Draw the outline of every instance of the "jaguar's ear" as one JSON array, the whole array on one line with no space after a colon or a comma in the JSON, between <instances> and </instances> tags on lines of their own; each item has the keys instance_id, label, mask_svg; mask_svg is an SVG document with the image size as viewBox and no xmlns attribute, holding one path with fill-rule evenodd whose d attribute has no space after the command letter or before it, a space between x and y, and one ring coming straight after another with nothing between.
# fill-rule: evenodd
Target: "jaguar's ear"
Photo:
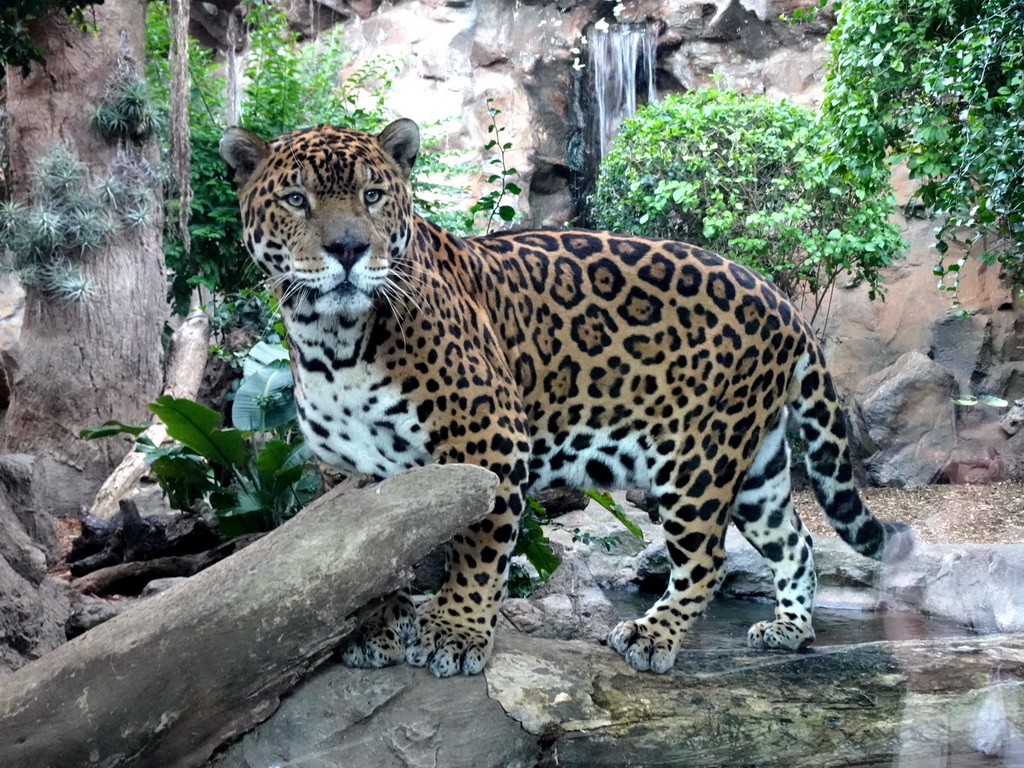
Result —
<instances>
[{"instance_id":1,"label":"jaguar's ear","mask_svg":"<svg viewBox=\"0 0 1024 768\"><path fill-rule=\"evenodd\" d=\"M240 188L248 179L262 160L266 157L270 150L269 144L254 133L243 128L236 126L227 129L224 134L220 143L220 153L229 168L232 180Z\"/></svg>"},{"instance_id":2,"label":"jaguar's ear","mask_svg":"<svg viewBox=\"0 0 1024 768\"><path fill-rule=\"evenodd\" d=\"M386 153L394 159L408 179L419 152L420 144L420 135L418 127L414 121L402 117L388 125L381 133L378 138L379 143Z\"/></svg>"}]
</instances>

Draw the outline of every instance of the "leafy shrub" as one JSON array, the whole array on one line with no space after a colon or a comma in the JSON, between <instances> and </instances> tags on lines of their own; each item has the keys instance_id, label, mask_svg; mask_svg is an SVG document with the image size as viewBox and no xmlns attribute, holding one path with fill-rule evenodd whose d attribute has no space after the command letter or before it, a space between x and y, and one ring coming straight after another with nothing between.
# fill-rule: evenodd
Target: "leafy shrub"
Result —
<instances>
[{"instance_id":1,"label":"leafy shrub","mask_svg":"<svg viewBox=\"0 0 1024 768\"><path fill-rule=\"evenodd\" d=\"M636 234L687 241L721 253L754 268L775 280L784 291L793 296L806 284L815 298L815 310L840 273L847 272L869 284L873 296L878 290L879 272L903 246L896 227L887 220L894 208L887 175L878 174L863 180L846 178L821 158L826 137L812 113L790 102L711 88L683 95L672 95L640 109L622 128L601 168L596 191L590 200L591 214L597 227Z\"/></svg>"},{"instance_id":2,"label":"leafy shrub","mask_svg":"<svg viewBox=\"0 0 1024 768\"><path fill-rule=\"evenodd\" d=\"M896 162L907 162L911 178L922 182L916 197L943 222L937 231L940 260L935 273L954 280L939 285L954 292L962 259L976 243L982 245L978 256L986 263L998 263L1006 280L1024 296L1024 131L1024 7L1020 0L926 0L910 3L893 0L862 0L840 4L836 25L829 35L830 58L823 111L832 126L831 150L851 175L866 178ZM960 246L948 255L952 243Z\"/></svg>"},{"instance_id":3,"label":"leafy shrub","mask_svg":"<svg viewBox=\"0 0 1024 768\"><path fill-rule=\"evenodd\" d=\"M293 516L315 496L320 483L320 475L311 467L312 455L305 442L295 435L293 423L277 422L278 434L269 438L260 430L221 427L219 413L191 400L163 396L148 406L166 425L168 435L178 442L167 446L157 446L143 434L149 424L129 425L114 421L80 432L81 438L92 439L126 433L137 437L136 449L144 454L154 476L164 491L172 508L196 513L209 504L222 531L229 536L271 530ZM261 427L269 423L266 417L257 417Z\"/></svg>"}]
</instances>

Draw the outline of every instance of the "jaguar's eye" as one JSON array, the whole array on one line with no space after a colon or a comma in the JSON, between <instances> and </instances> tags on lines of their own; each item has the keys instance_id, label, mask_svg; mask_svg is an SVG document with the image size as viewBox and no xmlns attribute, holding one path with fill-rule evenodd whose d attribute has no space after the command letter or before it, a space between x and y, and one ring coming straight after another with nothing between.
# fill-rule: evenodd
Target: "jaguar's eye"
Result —
<instances>
[{"instance_id":1,"label":"jaguar's eye","mask_svg":"<svg viewBox=\"0 0 1024 768\"><path fill-rule=\"evenodd\" d=\"M364 200L367 205L372 205L380 201L383 195L380 189L369 189L364 192Z\"/></svg>"},{"instance_id":2,"label":"jaguar's eye","mask_svg":"<svg viewBox=\"0 0 1024 768\"><path fill-rule=\"evenodd\" d=\"M308 203L306 196L299 192L291 192L284 195L283 199L286 204L295 208L303 209L307 207Z\"/></svg>"}]
</instances>

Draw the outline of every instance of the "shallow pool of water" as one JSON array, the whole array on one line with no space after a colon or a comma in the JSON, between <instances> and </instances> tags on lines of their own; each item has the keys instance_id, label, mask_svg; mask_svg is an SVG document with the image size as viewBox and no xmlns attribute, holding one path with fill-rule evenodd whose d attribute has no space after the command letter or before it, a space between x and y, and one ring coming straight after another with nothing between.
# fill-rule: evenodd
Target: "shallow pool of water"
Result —
<instances>
[{"instance_id":1,"label":"shallow pool of water","mask_svg":"<svg viewBox=\"0 0 1024 768\"><path fill-rule=\"evenodd\" d=\"M974 635L976 631L947 619L933 618L911 613L848 610L819 607L814 610L815 646L820 647L889 640L907 640ZM686 641L685 648L728 649L745 647L747 631L755 622L772 619L775 605L766 601L727 599L716 599L695 626ZM622 619L638 618L659 596L637 592L609 591L607 594Z\"/></svg>"}]
</instances>

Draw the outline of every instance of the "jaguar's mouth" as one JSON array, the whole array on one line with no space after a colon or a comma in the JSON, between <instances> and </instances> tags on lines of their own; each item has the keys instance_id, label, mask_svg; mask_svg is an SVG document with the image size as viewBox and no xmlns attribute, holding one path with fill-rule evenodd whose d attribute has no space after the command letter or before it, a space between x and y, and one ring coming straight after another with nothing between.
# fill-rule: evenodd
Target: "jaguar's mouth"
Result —
<instances>
[{"instance_id":1,"label":"jaguar's mouth","mask_svg":"<svg viewBox=\"0 0 1024 768\"><path fill-rule=\"evenodd\" d=\"M338 314L351 317L360 315L372 307L372 298L363 290L350 280L345 279L332 287L320 292L314 303L315 308L321 312L329 314Z\"/></svg>"},{"instance_id":2,"label":"jaguar's mouth","mask_svg":"<svg viewBox=\"0 0 1024 768\"><path fill-rule=\"evenodd\" d=\"M346 280L340 283L330 290L329 293L333 294L340 297L344 297L349 296L358 291L357 287L349 280Z\"/></svg>"}]
</instances>

